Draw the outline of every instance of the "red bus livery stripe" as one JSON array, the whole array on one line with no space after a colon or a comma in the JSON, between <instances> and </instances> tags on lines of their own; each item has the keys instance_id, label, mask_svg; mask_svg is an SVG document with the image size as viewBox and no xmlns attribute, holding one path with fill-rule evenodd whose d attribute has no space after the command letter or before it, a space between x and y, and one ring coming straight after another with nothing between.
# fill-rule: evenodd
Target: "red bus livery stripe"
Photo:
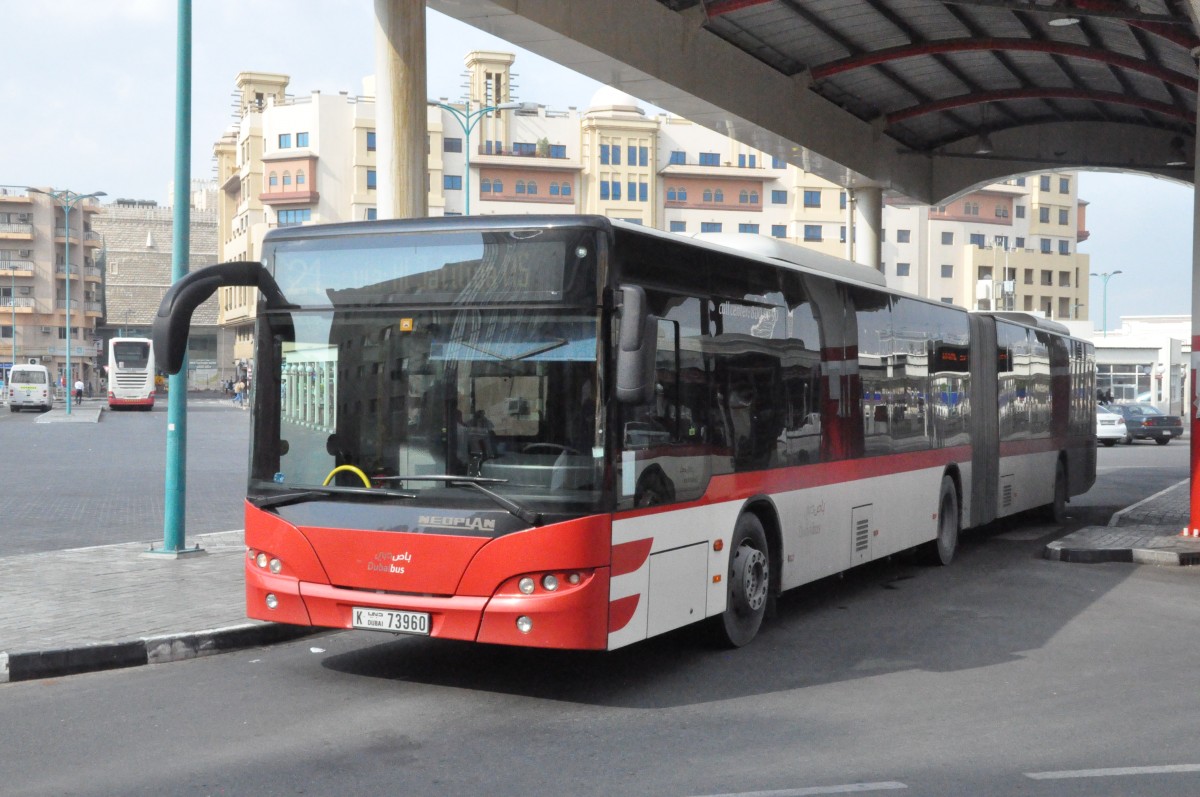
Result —
<instances>
[{"instance_id":1,"label":"red bus livery stripe","mask_svg":"<svg viewBox=\"0 0 1200 797\"><path fill-rule=\"evenodd\" d=\"M611 576L615 577L636 571L641 568L649 556L653 543L652 537L613 545L611 557Z\"/></svg>"}]
</instances>

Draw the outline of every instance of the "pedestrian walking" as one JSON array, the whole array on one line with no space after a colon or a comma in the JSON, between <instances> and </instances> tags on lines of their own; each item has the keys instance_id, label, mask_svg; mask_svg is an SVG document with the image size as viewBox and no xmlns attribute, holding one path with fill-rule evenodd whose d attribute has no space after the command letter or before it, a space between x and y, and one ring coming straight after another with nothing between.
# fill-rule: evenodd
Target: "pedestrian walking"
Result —
<instances>
[{"instance_id":1,"label":"pedestrian walking","mask_svg":"<svg viewBox=\"0 0 1200 797\"><path fill-rule=\"evenodd\" d=\"M245 385L244 381L239 380L234 386L234 395L232 401L232 403L244 408L244 397Z\"/></svg>"},{"instance_id":2,"label":"pedestrian walking","mask_svg":"<svg viewBox=\"0 0 1200 797\"><path fill-rule=\"evenodd\" d=\"M75 405L77 406L81 405L84 391L84 384L81 379L77 379L74 383L74 391Z\"/></svg>"}]
</instances>

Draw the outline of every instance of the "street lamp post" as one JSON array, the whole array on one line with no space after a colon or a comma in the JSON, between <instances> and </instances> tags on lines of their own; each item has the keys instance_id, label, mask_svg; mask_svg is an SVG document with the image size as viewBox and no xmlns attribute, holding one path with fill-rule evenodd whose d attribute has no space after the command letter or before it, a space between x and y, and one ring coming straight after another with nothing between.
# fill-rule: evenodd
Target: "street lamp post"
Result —
<instances>
[{"instance_id":1,"label":"street lamp post","mask_svg":"<svg viewBox=\"0 0 1200 797\"><path fill-rule=\"evenodd\" d=\"M465 111L448 104L439 102L432 104L450 113L458 123L464 135L464 188L465 194L464 215L470 215L470 141L471 133L480 120L490 112L501 110L519 109L533 104L517 102L507 102L481 108L475 111L470 111L470 102L468 99Z\"/></svg>"},{"instance_id":2,"label":"street lamp post","mask_svg":"<svg viewBox=\"0 0 1200 797\"><path fill-rule=\"evenodd\" d=\"M1115 271L1101 273L1091 272L1089 276L1101 277L1103 281L1102 325L1102 337L1106 337L1107 333L1107 288L1108 282L1113 276L1123 273L1120 269Z\"/></svg>"},{"instance_id":3,"label":"street lamp post","mask_svg":"<svg viewBox=\"0 0 1200 797\"><path fill-rule=\"evenodd\" d=\"M65 371L66 413L71 415L72 403L71 352L72 344L70 287L71 283L70 254L70 212L75 205L86 200L107 196L103 191L81 194L67 190L58 191L29 188L29 192L44 194L61 203L64 209L64 222L65 234L64 239L65 283L65 330L66 342Z\"/></svg>"}]
</instances>

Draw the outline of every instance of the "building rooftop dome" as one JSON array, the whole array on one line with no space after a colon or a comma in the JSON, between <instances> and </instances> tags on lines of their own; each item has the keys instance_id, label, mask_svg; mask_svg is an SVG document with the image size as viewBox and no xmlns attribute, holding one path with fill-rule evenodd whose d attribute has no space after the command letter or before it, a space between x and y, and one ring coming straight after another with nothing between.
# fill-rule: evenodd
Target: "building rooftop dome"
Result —
<instances>
[{"instance_id":1,"label":"building rooftop dome","mask_svg":"<svg viewBox=\"0 0 1200 797\"><path fill-rule=\"evenodd\" d=\"M588 113L601 112L607 112L630 113L645 116L644 110L640 107L637 99L628 94L610 86L604 86L594 94L588 106Z\"/></svg>"}]
</instances>

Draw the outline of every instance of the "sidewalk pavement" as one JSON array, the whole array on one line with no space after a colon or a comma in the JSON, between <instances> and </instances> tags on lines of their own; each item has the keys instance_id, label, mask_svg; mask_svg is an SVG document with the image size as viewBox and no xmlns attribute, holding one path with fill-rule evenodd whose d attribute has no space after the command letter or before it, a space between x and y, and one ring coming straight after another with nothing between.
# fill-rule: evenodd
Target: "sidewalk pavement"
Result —
<instances>
[{"instance_id":1,"label":"sidewalk pavement","mask_svg":"<svg viewBox=\"0 0 1200 797\"><path fill-rule=\"evenodd\" d=\"M1200 564L1200 538L1181 536L1190 521L1189 483L1186 479L1115 513L1107 526L1085 527L1047 545L1043 553L1046 558L1059 561L1084 563L1115 562L1180 566Z\"/></svg>"},{"instance_id":2,"label":"sidewalk pavement","mask_svg":"<svg viewBox=\"0 0 1200 797\"><path fill-rule=\"evenodd\" d=\"M186 542L201 551L177 556L150 553L151 543L129 543L0 557L0 683L180 660L276 642L320 632L316 629L246 620L244 610L243 563L245 549L242 529L196 536ZM1085 527L1047 545L1043 555L1056 561L1089 563L1111 561L1167 565L1200 564L1200 539L1179 536L1189 517L1187 480L1118 512L1107 527Z\"/></svg>"}]
</instances>

